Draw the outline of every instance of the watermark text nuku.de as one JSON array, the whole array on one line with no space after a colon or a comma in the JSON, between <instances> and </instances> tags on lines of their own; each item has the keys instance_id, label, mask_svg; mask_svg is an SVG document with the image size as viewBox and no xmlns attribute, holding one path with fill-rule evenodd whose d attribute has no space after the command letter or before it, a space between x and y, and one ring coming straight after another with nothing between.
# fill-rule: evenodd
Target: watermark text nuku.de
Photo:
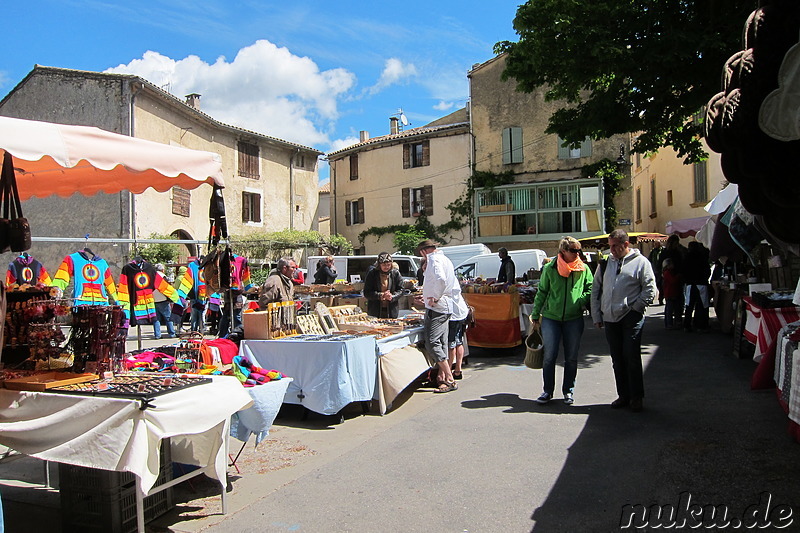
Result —
<instances>
[{"instance_id":1,"label":"watermark text nuku.de","mask_svg":"<svg viewBox=\"0 0 800 533\"><path fill-rule=\"evenodd\" d=\"M620 521L620 529L657 528L672 529L695 528L711 529L715 528L752 529L761 529L768 528L781 529L786 528L793 523L793 510L789 505L775 503L770 492L761 492L758 503L749 506L739 515L730 511L726 505L702 504L692 502L692 493L684 492L679 495L678 503L656 504L648 506L640 504L626 504L622 509Z\"/></svg>"}]
</instances>

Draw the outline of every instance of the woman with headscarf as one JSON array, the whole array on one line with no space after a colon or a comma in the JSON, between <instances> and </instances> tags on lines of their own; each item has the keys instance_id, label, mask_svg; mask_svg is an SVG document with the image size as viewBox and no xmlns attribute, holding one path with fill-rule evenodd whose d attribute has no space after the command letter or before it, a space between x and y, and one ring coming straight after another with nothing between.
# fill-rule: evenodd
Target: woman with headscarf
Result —
<instances>
[{"instance_id":1,"label":"woman with headscarf","mask_svg":"<svg viewBox=\"0 0 800 533\"><path fill-rule=\"evenodd\" d=\"M593 281L593 275L581 258L581 244L575 238L568 236L561 239L556 260L548 262L542 269L541 275L530 318L534 330L540 329L544 347L543 378L543 392L535 401L540 404L547 404L553 399L555 384L555 368L560 346L564 345L564 372L562 390L564 403L570 405L574 403L574 388L577 372L577 364L580 341L584 328L584 312L590 300Z\"/></svg>"},{"instance_id":2,"label":"woman with headscarf","mask_svg":"<svg viewBox=\"0 0 800 533\"><path fill-rule=\"evenodd\" d=\"M397 318L399 314L399 297L403 294L402 277L398 270L393 267L393 259L389 253L385 252L378 255L376 267L371 269L366 275L363 293L367 301L368 315L383 318Z\"/></svg>"}]
</instances>

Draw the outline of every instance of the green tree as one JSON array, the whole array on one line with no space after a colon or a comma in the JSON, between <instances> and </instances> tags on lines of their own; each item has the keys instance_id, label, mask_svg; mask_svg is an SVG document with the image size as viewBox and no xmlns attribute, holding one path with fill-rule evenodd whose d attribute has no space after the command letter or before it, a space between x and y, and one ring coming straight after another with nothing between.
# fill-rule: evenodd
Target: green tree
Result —
<instances>
[{"instance_id":1,"label":"green tree","mask_svg":"<svg viewBox=\"0 0 800 533\"><path fill-rule=\"evenodd\" d=\"M149 244L134 243L131 247L131 252L133 256L140 256L145 260L152 264L160 263L165 264L174 262L178 258L179 252L179 244L157 243L147 243ZM153 233L147 238L161 240L172 239L176 237L169 235L164 235Z\"/></svg>"},{"instance_id":2,"label":"green tree","mask_svg":"<svg viewBox=\"0 0 800 533\"><path fill-rule=\"evenodd\" d=\"M530 0L519 7L513 25L520 38L518 42L500 42L495 45L495 53L508 53L504 77L516 79L518 91L531 92L544 85L547 100L566 102L550 116L547 133L555 133L574 145L589 137L600 139L623 133L643 132L632 149L643 154L664 146L672 146L687 163L704 159L706 155L699 140L701 123L686 120L702 109L712 95L720 91L721 70L726 60L740 48L743 24L758 2L751 0L598 0L586 1L564 0Z\"/></svg>"},{"instance_id":3,"label":"green tree","mask_svg":"<svg viewBox=\"0 0 800 533\"><path fill-rule=\"evenodd\" d=\"M409 226L408 230L395 232L393 238L393 243L396 250L400 253L414 255L416 252L417 245L422 241L429 238L425 231L415 226Z\"/></svg>"}]
</instances>

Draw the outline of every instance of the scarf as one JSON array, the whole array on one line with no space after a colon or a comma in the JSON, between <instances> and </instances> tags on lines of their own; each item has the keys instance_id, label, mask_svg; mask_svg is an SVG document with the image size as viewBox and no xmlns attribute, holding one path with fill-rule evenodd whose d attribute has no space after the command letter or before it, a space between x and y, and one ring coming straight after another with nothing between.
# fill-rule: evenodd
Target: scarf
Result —
<instances>
[{"instance_id":1,"label":"scarf","mask_svg":"<svg viewBox=\"0 0 800 533\"><path fill-rule=\"evenodd\" d=\"M557 257L557 267L559 274L563 277L569 277L572 272L579 272L585 270L585 265L578 256L572 263L567 263L563 258L562 254L560 252Z\"/></svg>"}]
</instances>

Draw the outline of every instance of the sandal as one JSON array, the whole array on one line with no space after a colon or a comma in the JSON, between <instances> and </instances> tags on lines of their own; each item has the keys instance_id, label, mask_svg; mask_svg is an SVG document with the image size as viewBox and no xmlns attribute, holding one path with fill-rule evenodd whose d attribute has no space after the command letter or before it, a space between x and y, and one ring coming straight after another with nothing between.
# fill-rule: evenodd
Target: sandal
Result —
<instances>
[{"instance_id":1,"label":"sandal","mask_svg":"<svg viewBox=\"0 0 800 533\"><path fill-rule=\"evenodd\" d=\"M463 373L460 371L454 371L452 372L454 380L459 380L463 379Z\"/></svg>"},{"instance_id":2,"label":"sandal","mask_svg":"<svg viewBox=\"0 0 800 533\"><path fill-rule=\"evenodd\" d=\"M453 391L458 389L457 384L456 386L455 382L450 383L442 382L437 389L434 390L434 393L445 393Z\"/></svg>"}]
</instances>

